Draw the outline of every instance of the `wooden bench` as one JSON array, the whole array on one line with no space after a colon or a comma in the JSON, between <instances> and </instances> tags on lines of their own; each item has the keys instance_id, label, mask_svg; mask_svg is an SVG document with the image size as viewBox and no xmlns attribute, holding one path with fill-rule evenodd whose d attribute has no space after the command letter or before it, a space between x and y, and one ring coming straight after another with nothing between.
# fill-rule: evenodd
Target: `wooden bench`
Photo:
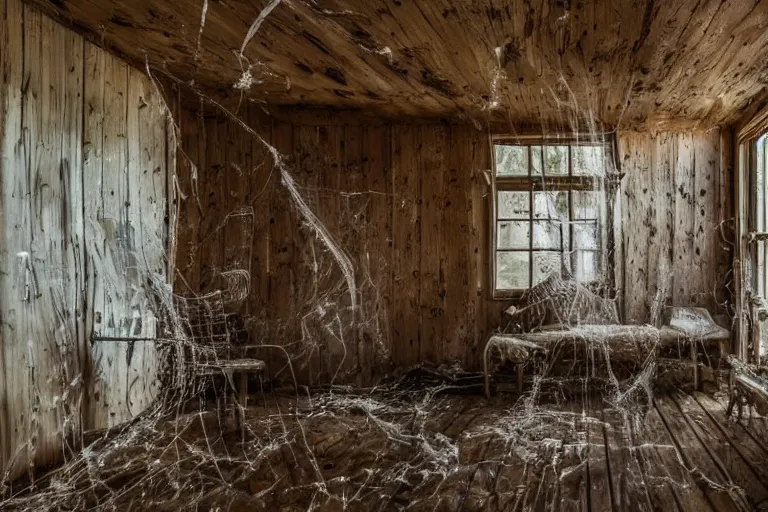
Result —
<instances>
[{"instance_id":1,"label":"wooden bench","mask_svg":"<svg viewBox=\"0 0 768 512\"><path fill-rule=\"evenodd\" d=\"M703 348L708 354L717 351L716 361L719 367L721 361L728 353L730 334L727 329L717 328L703 336L692 336L671 326L665 326L660 329L647 325L585 325L569 328L543 331L533 333L505 334L497 333L489 337L484 352L485 395L490 396L490 381L489 358L494 349L502 353L508 351L502 357L516 365L518 382L518 391L522 393L523 383L523 368L527 360L535 353L551 354L554 347L565 342L575 342L598 347L598 343L606 343L611 349L611 359L616 362L627 361L640 363L648 357L654 357L659 350L674 348L683 348L689 355L690 361L693 366L693 379L696 389L701 388L701 380L699 348Z\"/></svg>"}]
</instances>

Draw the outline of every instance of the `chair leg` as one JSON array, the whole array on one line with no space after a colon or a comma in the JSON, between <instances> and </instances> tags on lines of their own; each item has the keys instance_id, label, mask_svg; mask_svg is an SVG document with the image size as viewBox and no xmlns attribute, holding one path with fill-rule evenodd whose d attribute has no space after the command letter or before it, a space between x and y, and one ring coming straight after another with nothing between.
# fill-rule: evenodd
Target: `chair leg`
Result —
<instances>
[{"instance_id":1,"label":"chair leg","mask_svg":"<svg viewBox=\"0 0 768 512\"><path fill-rule=\"evenodd\" d=\"M239 388L239 395L241 405L244 410L247 406L247 399L248 401L247 392L247 373L243 372L240 376Z\"/></svg>"},{"instance_id":2,"label":"chair leg","mask_svg":"<svg viewBox=\"0 0 768 512\"><path fill-rule=\"evenodd\" d=\"M216 403L218 420L220 431L223 433L225 429L226 421L226 396L227 390L225 386L222 393L216 393Z\"/></svg>"},{"instance_id":3,"label":"chair leg","mask_svg":"<svg viewBox=\"0 0 768 512\"><path fill-rule=\"evenodd\" d=\"M698 364L698 358L696 341L692 339L691 344L691 357L693 365L693 382L695 391L700 391L701 386L701 382L699 369Z\"/></svg>"},{"instance_id":4,"label":"chair leg","mask_svg":"<svg viewBox=\"0 0 768 512\"><path fill-rule=\"evenodd\" d=\"M241 431L242 440L244 443L245 437L245 412L247 405L247 373L243 371L240 375L238 395L238 406L239 410L237 415L238 421L238 427Z\"/></svg>"}]
</instances>

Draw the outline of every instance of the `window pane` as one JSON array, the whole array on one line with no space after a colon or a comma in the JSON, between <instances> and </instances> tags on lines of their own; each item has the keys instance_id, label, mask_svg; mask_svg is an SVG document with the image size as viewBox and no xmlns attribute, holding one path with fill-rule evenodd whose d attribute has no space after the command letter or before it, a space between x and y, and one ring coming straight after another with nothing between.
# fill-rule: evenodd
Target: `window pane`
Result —
<instances>
[{"instance_id":1,"label":"window pane","mask_svg":"<svg viewBox=\"0 0 768 512\"><path fill-rule=\"evenodd\" d=\"M498 144L495 145L496 155L496 170L497 176L515 176L528 175L528 167L527 146L504 145Z\"/></svg>"},{"instance_id":2,"label":"window pane","mask_svg":"<svg viewBox=\"0 0 768 512\"><path fill-rule=\"evenodd\" d=\"M530 246L530 221L499 221L497 224L497 249L528 249Z\"/></svg>"},{"instance_id":3,"label":"window pane","mask_svg":"<svg viewBox=\"0 0 768 512\"><path fill-rule=\"evenodd\" d=\"M555 176L558 175L568 175L568 146L545 146L545 175Z\"/></svg>"},{"instance_id":4,"label":"window pane","mask_svg":"<svg viewBox=\"0 0 768 512\"><path fill-rule=\"evenodd\" d=\"M543 280L552 273L561 274L561 262L562 260L561 253L557 252L533 252L533 285L537 284Z\"/></svg>"},{"instance_id":5,"label":"window pane","mask_svg":"<svg viewBox=\"0 0 768 512\"><path fill-rule=\"evenodd\" d=\"M572 193L573 209L574 219L600 219L600 202L604 196L602 192L598 191L573 191Z\"/></svg>"},{"instance_id":6,"label":"window pane","mask_svg":"<svg viewBox=\"0 0 768 512\"><path fill-rule=\"evenodd\" d=\"M573 166L573 174L584 176L604 176L604 146L572 146Z\"/></svg>"},{"instance_id":7,"label":"window pane","mask_svg":"<svg viewBox=\"0 0 768 512\"><path fill-rule=\"evenodd\" d=\"M587 282L597 281L599 277L599 255L597 251L578 251L573 255L574 275L578 281Z\"/></svg>"},{"instance_id":8,"label":"window pane","mask_svg":"<svg viewBox=\"0 0 768 512\"><path fill-rule=\"evenodd\" d=\"M534 218L541 219L559 219L564 221L568 220L568 192L534 192Z\"/></svg>"},{"instance_id":9,"label":"window pane","mask_svg":"<svg viewBox=\"0 0 768 512\"><path fill-rule=\"evenodd\" d=\"M599 248L598 241L598 232L597 227L594 223L582 224L575 223L573 227L574 242L573 249L581 249L596 250Z\"/></svg>"},{"instance_id":10,"label":"window pane","mask_svg":"<svg viewBox=\"0 0 768 512\"><path fill-rule=\"evenodd\" d=\"M509 219L530 218L530 192L521 192L499 191L497 194L497 217L500 219Z\"/></svg>"},{"instance_id":11,"label":"window pane","mask_svg":"<svg viewBox=\"0 0 768 512\"><path fill-rule=\"evenodd\" d=\"M542 154L543 150L542 146L531 146L531 174L537 176L542 176L542 161L543 163Z\"/></svg>"},{"instance_id":12,"label":"window pane","mask_svg":"<svg viewBox=\"0 0 768 512\"><path fill-rule=\"evenodd\" d=\"M497 289L507 290L518 289L524 289L529 287L529 277L530 273L529 264L530 252L499 252L496 256L496 283Z\"/></svg>"},{"instance_id":13,"label":"window pane","mask_svg":"<svg viewBox=\"0 0 768 512\"><path fill-rule=\"evenodd\" d=\"M511 143L494 145L494 154L497 177L531 177L531 182L540 181L544 176L563 177L570 175L595 177L596 188L589 190L568 190L568 185L562 186L562 190L551 190L556 186L548 184L536 190L498 190L496 198L496 251L495 256L497 290L526 289L544 279L553 272L561 273L565 271L576 279L586 282L598 281L602 278L603 252L603 232L600 223L605 214L605 193L602 189L602 179L610 165L610 147L590 141L580 145L573 145L555 140L546 140L537 145L528 146ZM500 188L506 188L500 180Z\"/></svg>"},{"instance_id":14,"label":"window pane","mask_svg":"<svg viewBox=\"0 0 768 512\"><path fill-rule=\"evenodd\" d=\"M563 228L563 235L561 235L561 229L562 223L549 221L535 221L533 227L533 249L540 249L561 250L562 246L561 240L564 236L564 232L568 230Z\"/></svg>"}]
</instances>

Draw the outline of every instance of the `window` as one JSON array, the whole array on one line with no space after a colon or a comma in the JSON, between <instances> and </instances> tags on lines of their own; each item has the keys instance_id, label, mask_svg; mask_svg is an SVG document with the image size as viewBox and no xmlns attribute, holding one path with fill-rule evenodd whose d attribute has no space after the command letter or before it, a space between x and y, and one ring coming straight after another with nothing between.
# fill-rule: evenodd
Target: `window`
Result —
<instances>
[{"instance_id":1,"label":"window","mask_svg":"<svg viewBox=\"0 0 768 512\"><path fill-rule=\"evenodd\" d=\"M751 188L751 194L750 201L752 205L747 223L749 232L754 234L749 237L751 243L750 248L753 266L751 289L756 295L765 298L768 290L768 274L766 270L766 238L765 234L768 230L768 208L766 204L766 159L768 155L765 150L768 145L768 135L764 134L751 142L749 150L750 156L750 181L755 184Z\"/></svg>"},{"instance_id":2,"label":"window","mask_svg":"<svg viewBox=\"0 0 768 512\"><path fill-rule=\"evenodd\" d=\"M768 324L761 313L766 307L766 298L768 298L768 180L766 174L768 166L768 135L763 133L740 144L738 157L740 178L738 207L742 212L743 224L738 230L745 230L745 247L738 249L742 255L743 287L748 302L739 307L748 309L751 322L751 334L748 339L740 340L740 345L745 346L745 352L739 353L749 361L762 361L768 354Z\"/></svg>"},{"instance_id":3,"label":"window","mask_svg":"<svg viewBox=\"0 0 768 512\"><path fill-rule=\"evenodd\" d=\"M491 239L493 244L492 272L494 297L511 296L526 290L544 279L553 272L566 273L583 282L590 283L599 281L603 268L605 201L603 181L610 146L605 143L587 143L572 141L538 139L514 140L498 138L493 142L493 222Z\"/></svg>"}]
</instances>

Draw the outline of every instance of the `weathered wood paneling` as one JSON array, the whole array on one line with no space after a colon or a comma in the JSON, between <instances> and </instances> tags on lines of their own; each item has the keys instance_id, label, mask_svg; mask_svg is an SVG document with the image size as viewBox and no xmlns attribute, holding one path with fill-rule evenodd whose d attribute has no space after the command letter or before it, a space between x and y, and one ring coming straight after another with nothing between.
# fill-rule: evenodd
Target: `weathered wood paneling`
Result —
<instances>
[{"instance_id":1,"label":"weathered wood paneling","mask_svg":"<svg viewBox=\"0 0 768 512\"><path fill-rule=\"evenodd\" d=\"M394 269L393 278L395 290L393 309L394 325L391 351L393 360L399 364L412 365L419 361L420 349L420 298L421 198L420 179L417 172L418 126L405 125L392 127L392 163L394 208L393 217Z\"/></svg>"},{"instance_id":2,"label":"weathered wood paneling","mask_svg":"<svg viewBox=\"0 0 768 512\"><path fill-rule=\"evenodd\" d=\"M104 55L102 69L98 63L101 50L86 42L86 54L92 54L93 72L85 75L86 106L94 112L85 122L89 129L87 144L97 139L102 152L90 154L86 170L90 179L83 207L87 213L86 240L89 250L87 261L95 278L93 301L94 323L93 332L96 337L119 338L151 338L156 336L157 320L150 306L151 297L150 280L156 287L167 281L167 235L166 231L167 197L166 130L162 101L147 77L112 56ZM150 341L94 341L92 351L93 381L90 387L89 427L93 428L116 425L133 417L149 405L158 392L155 368L155 343Z\"/></svg>"},{"instance_id":3,"label":"weathered wood paneling","mask_svg":"<svg viewBox=\"0 0 768 512\"><path fill-rule=\"evenodd\" d=\"M354 264L357 306L353 318L346 286L337 263L289 196L266 148L233 121L226 121L230 155L224 165L229 199L196 206L206 194L206 180L219 181L218 166L206 165L217 153L211 149L210 121L190 125L187 120L211 117L211 113L182 113L183 158L192 157L179 179L182 186L181 212L192 211L207 218L197 224L214 226L246 204L255 208L251 273L252 294L245 308L253 343L282 346L292 354L295 369L303 381L328 382L340 367L342 376L357 375L357 382L369 382L391 360L401 366L427 361L457 360L469 367L477 367L483 339L496 323L504 303L487 302L488 223L487 184L482 172L490 165L487 134L468 125L429 124L403 125L339 123L333 116L309 115L296 123L268 120L256 109L239 113L282 154L302 196ZM179 221L179 240L177 288L190 294L203 288L186 285L195 282L195 269L205 265L213 243L237 250L242 244L240 237L200 237L196 223ZM273 375L287 376L284 353L272 347L263 351ZM431 226L423 226L422 211L430 211ZM425 252L424 238L440 246ZM199 184L195 188L192 171L199 169Z\"/></svg>"},{"instance_id":4,"label":"weathered wood paneling","mask_svg":"<svg viewBox=\"0 0 768 512\"><path fill-rule=\"evenodd\" d=\"M481 343L496 323L487 321L486 310L498 311L501 305L487 300L487 185L482 173L490 165L487 135L470 126L434 123L398 125L328 123L320 115L315 122L271 123L251 111L252 125L285 156L286 165L297 184L301 195L354 265L357 307L352 311L347 285L337 262L290 198L267 151L243 129L230 130L230 143L238 156L228 164L244 165L243 154L252 154L249 173L227 168L227 187L253 192L231 196L229 201L203 206L202 216L220 219L247 203L255 207L254 254L250 271L252 283L248 317L252 343L282 345L292 356L295 370L302 381L327 382L334 378L361 383L371 382L395 365L411 365L423 361L457 361L468 368L478 368ZM193 282L193 268L184 269L184 262L199 260L204 266L207 248L191 248L191 255L179 247L177 267L182 271L177 284ZM263 349L271 362L269 371L288 377L281 351ZM181 146L188 156L199 145L200 135L186 126ZM186 203L196 201L189 177L180 176ZM195 238L180 222L179 240ZM200 175L201 182L218 179L213 169Z\"/></svg>"},{"instance_id":5,"label":"weathered wood paneling","mask_svg":"<svg viewBox=\"0 0 768 512\"><path fill-rule=\"evenodd\" d=\"M619 135L619 150L625 176L622 187L624 270L624 313L626 322L641 323L650 321L653 302L658 295L658 305L700 306L708 308L713 314L726 313L722 305L726 297L727 275L721 269L728 268L729 252L721 250L720 222L730 217L729 208L730 185L728 176L723 176L719 129L706 132L662 133L654 134L628 132Z\"/></svg>"},{"instance_id":6,"label":"weathered wood paneling","mask_svg":"<svg viewBox=\"0 0 768 512\"><path fill-rule=\"evenodd\" d=\"M353 118L334 119L332 114L298 115L294 124L281 120L270 131L268 118L250 111L251 123L286 157L284 161L303 198L353 263L359 304L352 318L347 290L339 265L294 204L264 148L243 129L229 130L231 144L255 149L252 172L240 174L228 168L227 187L258 191L271 199L253 203L257 225L269 223L268 234L263 227L255 229L255 246L260 247L250 269L253 282L268 280L268 285L253 286L249 304L252 342L281 345L292 355L300 380L317 383L330 381L340 367L340 377L353 382L369 382L393 365L399 366L456 361L466 368L479 368L486 335L498 325L507 302L488 300L489 237L488 184L483 172L491 167L488 133L467 124L434 123L386 124L354 124ZM721 211L721 194L728 194L720 178L719 131L657 134L621 133L618 150L625 176L615 211L622 216L616 227L619 286L623 286L625 317L629 322L649 322L655 297L660 311L668 304L701 305L721 314L726 282L710 279L729 257L720 250L718 224L727 212ZM204 206L202 216L220 219L244 204L245 196L232 196L229 202ZM200 135L190 131L181 145L188 150L199 144ZM284 355L270 351L276 373L283 368ZM204 259L205 249L192 256L179 252L179 262ZM219 179L212 168L200 176L201 182ZM194 201L194 190L188 189L186 201ZM227 237L227 244L240 243Z\"/></svg>"},{"instance_id":7,"label":"weathered wood paneling","mask_svg":"<svg viewBox=\"0 0 768 512\"><path fill-rule=\"evenodd\" d=\"M161 282L166 280L167 136L160 100L147 78L19 0L1 0L0 5L0 106L0 189L0 369L0 470L15 475L32 465L46 465L67 451L82 428L110 426L140 412L154 396L153 344L147 342L107 344L91 343L92 335L153 337L155 325L147 309L146 277L154 272Z\"/></svg>"},{"instance_id":8,"label":"weathered wood paneling","mask_svg":"<svg viewBox=\"0 0 768 512\"><path fill-rule=\"evenodd\" d=\"M201 27L201 0L110 0L32 0L142 65L147 61L186 82L237 102L245 95L255 101L275 104L307 104L356 109L393 117L448 117L456 115L533 123L606 122L609 126L671 121L705 120L706 125L730 121L763 90L766 63L768 2L756 0L602 0L574 1L422 0L415 2L380 0L326 0L322 2L206 2L207 22ZM232 86L240 81L244 62L260 63L251 70L257 83L243 90ZM259 19L267 5L274 6L251 40L244 41L252 20Z\"/></svg>"},{"instance_id":9,"label":"weathered wood paneling","mask_svg":"<svg viewBox=\"0 0 768 512\"><path fill-rule=\"evenodd\" d=\"M27 458L26 448L21 445L29 436L28 423L18 416L15 411L27 411L28 397L26 379L9 379L5 377L24 364L27 349L26 342L14 342L21 313L19 306L23 307L26 294L24 282L25 270L14 271L20 264L21 256L9 249L28 246L29 228L25 221L29 212L25 207L28 194L28 184L23 173L8 173L6 169L24 169L24 155L22 143L22 97L23 59L22 4L15 0L1 0L0 5L0 46L16 50L0 52L0 94L2 113L0 120L0 184L2 217L3 221L0 227L0 286L4 298L16 298L16 307L2 307L0 314L2 375L0 379L1 403L0 413L4 418L0 440L2 451L1 461L5 470L9 460L18 454L18 467L23 467ZM23 280L16 280L17 274Z\"/></svg>"}]
</instances>

